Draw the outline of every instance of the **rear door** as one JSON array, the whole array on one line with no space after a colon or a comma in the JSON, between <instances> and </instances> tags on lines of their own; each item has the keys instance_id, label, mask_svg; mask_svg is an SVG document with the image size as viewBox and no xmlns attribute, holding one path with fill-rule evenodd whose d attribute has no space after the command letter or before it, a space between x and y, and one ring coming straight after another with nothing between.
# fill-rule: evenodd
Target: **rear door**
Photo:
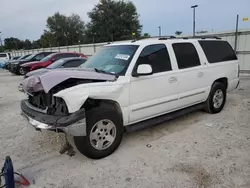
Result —
<instances>
[{"instance_id":1,"label":"rear door","mask_svg":"<svg viewBox=\"0 0 250 188\"><path fill-rule=\"evenodd\" d=\"M203 58L198 52L197 47L198 43L192 42L184 42L178 43L180 42L176 43L173 43L172 45L175 55L179 71L178 70L179 92L179 101L181 105L182 108L188 106L199 103L205 100L206 100L207 94L207 84L205 79L204 79L206 75L204 71L206 66L202 63L200 62L203 62Z\"/></svg>"}]
</instances>

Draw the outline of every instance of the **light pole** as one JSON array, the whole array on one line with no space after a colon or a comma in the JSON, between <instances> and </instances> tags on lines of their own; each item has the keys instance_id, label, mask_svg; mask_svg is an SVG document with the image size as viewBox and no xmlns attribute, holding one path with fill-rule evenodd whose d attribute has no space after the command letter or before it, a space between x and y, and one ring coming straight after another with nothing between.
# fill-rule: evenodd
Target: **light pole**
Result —
<instances>
[{"instance_id":1,"label":"light pole","mask_svg":"<svg viewBox=\"0 0 250 188\"><path fill-rule=\"evenodd\" d=\"M199 5L194 5L190 7L193 9L193 38L195 35L195 8L199 7L197 6Z\"/></svg>"},{"instance_id":2,"label":"light pole","mask_svg":"<svg viewBox=\"0 0 250 188\"><path fill-rule=\"evenodd\" d=\"M234 49L236 53L237 50L237 46L238 32L238 27L239 19L239 15L237 14L236 20L236 24L235 37L235 44Z\"/></svg>"},{"instance_id":3,"label":"light pole","mask_svg":"<svg viewBox=\"0 0 250 188\"><path fill-rule=\"evenodd\" d=\"M158 27L159 31L159 37L161 37L161 26Z\"/></svg>"}]
</instances>

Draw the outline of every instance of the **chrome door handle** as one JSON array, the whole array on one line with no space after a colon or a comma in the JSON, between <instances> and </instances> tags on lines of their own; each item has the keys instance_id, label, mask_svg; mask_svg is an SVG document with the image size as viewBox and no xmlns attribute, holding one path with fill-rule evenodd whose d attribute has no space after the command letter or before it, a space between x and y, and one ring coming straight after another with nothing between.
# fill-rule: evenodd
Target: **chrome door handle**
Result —
<instances>
[{"instance_id":1,"label":"chrome door handle","mask_svg":"<svg viewBox=\"0 0 250 188\"><path fill-rule=\"evenodd\" d=\"M169 83L173 83L177 81L177 78L176 77L172 77L170 78L169 79Z\"/></svg>"}]
</instances>

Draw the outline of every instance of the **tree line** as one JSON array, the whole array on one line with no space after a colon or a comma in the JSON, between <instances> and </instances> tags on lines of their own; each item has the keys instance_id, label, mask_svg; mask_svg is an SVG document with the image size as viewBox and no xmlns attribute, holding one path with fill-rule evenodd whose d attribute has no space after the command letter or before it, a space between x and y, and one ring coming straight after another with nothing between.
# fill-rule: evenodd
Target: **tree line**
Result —
<instances>
[{"instance_id":1,"label":"tree line","mask_svg":"<svg viewBox=\"0 0 250 188\"><path fill-rule=\"evenodd\" d=\"M76 14L72 14L69 16L64 15L57 12L53 15L48 17L46 21L46 28L43 33L38 40L34 40L32 41L28 39L22 40L13 37L5 38L4 43L4 50L23 49L28 49L41 48L82 44L104 42L113 41L126 40L134 38L146 38L151 36L147 33L142 34L142 26L139 20L139 15L135 6L131 1L115 0L100 0L98 4L91 11L87 13L90 19L90 23L86 23Z\"/></svg>"}]
</instances>

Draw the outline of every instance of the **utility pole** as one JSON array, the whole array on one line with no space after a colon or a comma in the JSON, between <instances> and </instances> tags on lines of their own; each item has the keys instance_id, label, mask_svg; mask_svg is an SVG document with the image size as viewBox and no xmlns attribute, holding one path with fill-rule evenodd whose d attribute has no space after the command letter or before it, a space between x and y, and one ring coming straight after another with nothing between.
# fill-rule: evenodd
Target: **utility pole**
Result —
<instances>
[{"instance_id":1,"label":"utility pole","mask_svg":"<svg viewBox=\"0 0 250 188\"><path fill-rule=\"evenodd\" d=\"M161 37L161 26L158 27L159 31L159 37Z\"/></svg>"},{"instance_id":2,"label":"utility pole","mask_svg":"<svg viewBox=\"0 0 250 188\"><path fill-rule=\"evenodd\" d=\"M234 49L236 53L237 50L237 46L238 32L238 24L239 20L239 16L237 13L236 24L235 37L235 44Z\"/></svg>"},{"instance_id":3,"label":"utility pole","mask_svg":"<svg viewBox=\"0 0 250 188\"><path fill-rule=\"evenodd\" d=\"M81 53L81 51L80 40L78 40L79 53Z\"/></svg>"},{"instance_id":4,"label":"utility pole","mask_svg":"<svg viewBox=\"0 0 250 188\"><path fill-rule=\"evenodd\" d=\"M199 5L194 5L190 7L193 9L193 37L195 37L195 8L199 7L197 6Z\"/></svg>"},{"instance_id":5,"label":"utility pole","mask_svg":"<svg viewBox=\"0 0 250 188\"><path fill-rule=\"evenodd\" d=\"M2 45L1 33L2 33L0 30L0 45L1 49L0 47L0 52L3 51L2 46Z\"/></svg>"}]
</instances>

